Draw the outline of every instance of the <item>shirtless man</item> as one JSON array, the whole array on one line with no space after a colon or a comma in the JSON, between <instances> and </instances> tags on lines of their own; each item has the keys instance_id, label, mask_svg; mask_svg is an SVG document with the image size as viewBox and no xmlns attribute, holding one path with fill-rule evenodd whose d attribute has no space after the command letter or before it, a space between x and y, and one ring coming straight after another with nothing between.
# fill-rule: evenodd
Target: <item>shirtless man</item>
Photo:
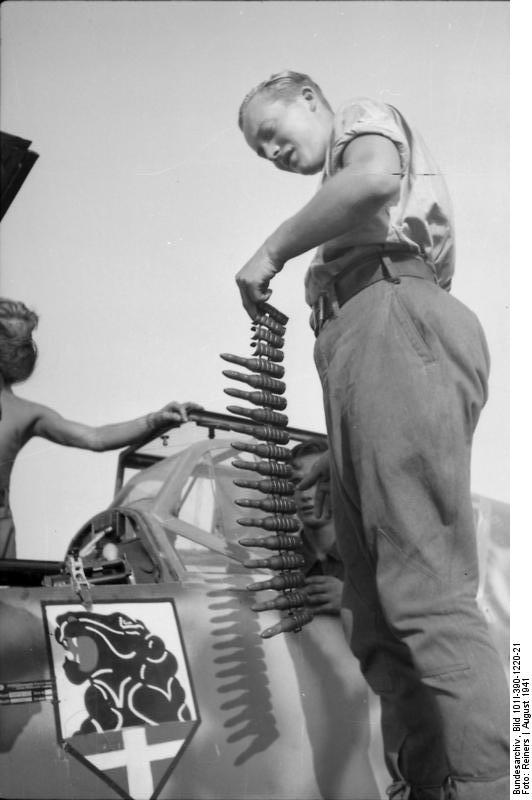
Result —
<instances>
[{"instance_id":1,"label":"shirtless man","mask_svg":"<svg viewBox=\"0 0 532 800\"><path fill-rule=\"evenodd\" d=\"M187 411L202 408L194 403L181 403L172 401L159 410L133 420L96 427L66 419L49 407L17 396L13 390L13 384L24 382L33 372L37 357L37 349L31 335L38 322L38 316L21 302L0 298L0 558L16 558L15 530L9 503L9 489L11 473L16 457L24 445L34 436L39 436L58 444L95 451L105 451L119 448L140 442L148 433L162 431L187 420Z\"/></svg>"}]
</instances>

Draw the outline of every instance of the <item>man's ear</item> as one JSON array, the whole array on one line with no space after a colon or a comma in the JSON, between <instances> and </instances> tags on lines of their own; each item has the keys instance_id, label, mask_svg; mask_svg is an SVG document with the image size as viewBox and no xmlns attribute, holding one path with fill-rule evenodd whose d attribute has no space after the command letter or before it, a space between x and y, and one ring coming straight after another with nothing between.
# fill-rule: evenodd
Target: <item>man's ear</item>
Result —
<instances>
[{"instance_id":1,"label":"man's ear","mask_svg":"<svg viewBox=\"0 0 532 800\"><path fill-rule=\"evenodd\" d=\"M301 93L306 102L308 103L311 111L315 111L317 106L317 99L316 94L314 90L311 86L302 86Z\"/></svg>"}]
</instances>

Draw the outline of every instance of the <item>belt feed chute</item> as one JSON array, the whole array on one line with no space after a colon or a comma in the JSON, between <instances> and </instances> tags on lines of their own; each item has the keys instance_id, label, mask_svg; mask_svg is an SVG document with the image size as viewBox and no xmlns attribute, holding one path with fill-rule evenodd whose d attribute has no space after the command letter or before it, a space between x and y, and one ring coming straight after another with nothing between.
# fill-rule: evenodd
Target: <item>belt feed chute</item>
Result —
<instances>
[{"instance_id":1,"label":"belt feed chute","mask_svg":"<svg viewBox=\"0 0 532 800\"><path fill-rule=\"evenodd\" d=\"M268 568L277 573L270 579L249 585L250 591L275 590L279 592L273 599L254 604L253 611L278 610L282 612L280 622L260 633L263 638L269 638L283 632L298 631L313 618L304 590L305 577L300 568L304 565L299 534L300 522L295 517L296 505L293 499L295 487L291 481L290 450L282 446L291 439L287 431L288 417L280 412L286 408L284 374L283 360L287 317L268 303L262 305L262 314L252 325L251 345L255 349L251 358L226 353L220 354L224 360L249 370L252 374L223 369L225 377L250 385L254 391L244 391L240 389L223 389L227 395L251 402L258 409L231 405L226 409L237 417L230 425L231 430L261 440L258 444L246 440L231 443L235 450L255 456L254 460L236 458L232 463L238 469L256 472L263 477L257 480L236 479L234 485L255 490L266 496L262 498L241 498L234 500L238 506L267 512L267 516L242 517L236 521L244 527L256 527L271 533L267 536L243 538L239 540L242 546L268 549L277 553L268 557L251 559L244 565L250 569Z\"/></svg>"}]
</instances>

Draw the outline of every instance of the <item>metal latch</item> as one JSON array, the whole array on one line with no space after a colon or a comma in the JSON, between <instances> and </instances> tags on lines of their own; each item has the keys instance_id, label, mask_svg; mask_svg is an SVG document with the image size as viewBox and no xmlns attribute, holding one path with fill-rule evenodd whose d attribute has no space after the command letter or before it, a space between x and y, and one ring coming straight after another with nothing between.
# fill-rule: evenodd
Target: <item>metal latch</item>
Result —
<instances>
[{"instance_id":1,"label":"metal latch","mask_svg":"<svg viewBox=\"0 0 532 800\"><path fill-rule=\"evenodd\" d=\"M80 597L82 602L85 606L92 607L92 597L90 589L90 585L84 572L82 560L71 555L67 555L65 564L67 572L70 574L74 590Z\"/></svg>"}]
</instances>

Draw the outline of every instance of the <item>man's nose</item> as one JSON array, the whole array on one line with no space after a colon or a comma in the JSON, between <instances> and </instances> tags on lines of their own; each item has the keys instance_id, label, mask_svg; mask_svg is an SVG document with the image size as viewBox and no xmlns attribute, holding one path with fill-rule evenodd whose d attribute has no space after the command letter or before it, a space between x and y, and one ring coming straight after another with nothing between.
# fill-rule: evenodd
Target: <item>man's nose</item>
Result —
<instances>
[{"instance_id":1,"label":"man's nose","mask_svg":"<svg viewBox=\"0 0 532 800\"><path fill-rule=\"evenodd\" d=\"M278 145L272 142L265 145L265 152L267 159L275 162L280 155L281 149Z\"/></svg>"}]
</instances>

